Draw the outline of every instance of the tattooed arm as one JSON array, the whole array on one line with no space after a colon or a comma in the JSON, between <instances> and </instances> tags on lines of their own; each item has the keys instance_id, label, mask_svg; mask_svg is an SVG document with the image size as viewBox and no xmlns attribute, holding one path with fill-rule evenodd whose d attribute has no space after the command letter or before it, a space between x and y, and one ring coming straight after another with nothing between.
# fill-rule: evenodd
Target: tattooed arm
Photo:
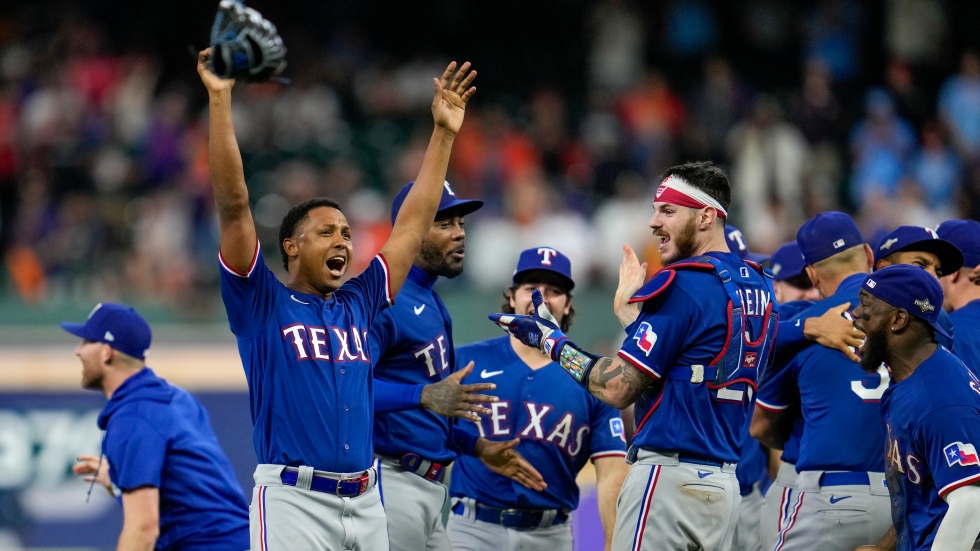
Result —
<instances>
[{"instance_id":1,"label":"tattooed arm","mask_svg":"<svg viewBox=\"0 0 980 551\"><path fill-rule=\"evenodd\" d=\"M652 378L622 358L603 357L598 359L589 376L588 391L600 400L619 409L623 409L634 403L643 390L653 382Z\"/></svg>"}]
</instances>

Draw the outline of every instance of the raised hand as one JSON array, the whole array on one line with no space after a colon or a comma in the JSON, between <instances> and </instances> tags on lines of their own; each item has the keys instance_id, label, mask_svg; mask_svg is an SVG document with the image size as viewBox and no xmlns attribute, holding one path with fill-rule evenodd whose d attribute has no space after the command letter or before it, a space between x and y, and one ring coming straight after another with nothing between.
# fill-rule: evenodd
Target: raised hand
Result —
<instances>
[{"instance_id":1,"label":"raised hand","mask_svg":"<svg viewBox=\"0 0 980 551\"><path fill-rule=\"evenodd\" d=\"M435 125L454 134L458 132L463 122L466 104L477 90L471 84L477 75L476 71L469 71L470 63L466 62L456 71L456 61L449 63L440 80L434 77L435 92L431 108Z\"/></svg>"},{"instance_id":2,"label":"raised hand","mask_svg":"<svg viewBox=\"0 0 980 551\"><path fill-rule=\"evenodd\" d=\"M804 336L827 348L839 350L855 363L861 361L855 350L862 346L866 337L864 333L853 326L853 322L842 315L849 311L850 303L846 303L830 309L826 313L819 317L808 318L804 323Z\"/></svg>"},{"instance_id":3,"label":"raised hand","mask_svg":"<svg viewBox=\"0 0 980 551\"><path fill-rule=\"evenodd\" d=\"M490 383L463 384L459 382L470 373L475 363L471 361L468 365L439 382L424 386L420 399L420 405L424 408L446 417L456 417L479 422L480 415L489 415L491 410L474 404L481 402L485 403L499 401L497 397L475 393L483 391L496 389L496 384Z\"/></svg>"},{"instance_id":4,"label":"raised hand","mask_svg":"<svg viewBox=\"0 0 980 551\"><path fill-rule=\"evenodd\" d=\"M485 438L480 438L477 443L476 454L489 469L496 473L509 478L530 489L537 491L543 491L547 486L541 474L525 459L514 449L519 444L520 438L507 441L492 441Z\"/></svg>"},{"instance_id":5,"label":"raised hand","mask_svg":"<svg viewBox=\"0 0 980 551\"><path fill-rule=\"evenodd\" d=\"M639 314L639 307L635 304L628 304L629 299L643 286L646 279L647 263L640 263L637 256L629 245L623 245L623 257L619 270L619 279L613 302L614 313L624 328L633 323Z\"/></svg>"},{"instance_id":6,"label":"raised hand","mask_svg":"<svg viewBox=\"0 0 980 551\"><path fill-rule=\"evenodd\" d=\"M211 47L199 52L197 64L197 71L202 81L208 90L210 94L218 93L232 90L235 83L235 79L223 79L218 77L208 68L208 64L211 54Z\"/></svg>"},{"instance_id":7,"label":"raised hand","mask_svg":"<svg viewBox=\"0 0 980 551\"><path fill-rule=\"evenodd\" d=\"M544 303L540 292L536 288L531 295L535 313L531 315L524 315L496 313L488 315L489 319L508 332L524 344L533 348L537 348L557 361L557 354L560 350L561 344L568 339L560 329L557 321Z\"/></svg>"},{"instance_id":8,"label":"raised hand","mask_svg":"<svg viewBox=\"0 0 980 551\"><path fill-rule=\"evenodd\" d=\"M83 455L76 458L77 462L72 468L73 473L77 476L82 476L85 482L90 482L94 481L103 486L110 495L113 495L113 486L108 474L109 468L108 461L92 455Z\"/></svg>"}]
</instances>

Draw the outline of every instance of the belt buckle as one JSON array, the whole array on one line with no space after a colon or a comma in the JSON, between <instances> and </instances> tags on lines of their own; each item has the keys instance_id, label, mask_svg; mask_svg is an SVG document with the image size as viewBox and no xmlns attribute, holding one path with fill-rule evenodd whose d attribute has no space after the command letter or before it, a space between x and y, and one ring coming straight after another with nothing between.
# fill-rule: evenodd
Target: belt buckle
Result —
<instances>
[{"instance_id":1,"label":"belt buckle","mask_svg":"<svg viewBox=\"0 0 980 551\"><path fill-rule=\"evenodd\" d=\"M521 527L519 521L524 511L512 508L500 510L499 520L498 520L500 525L507 527L506 519L511 518L513 519L514 525L508 527L517 528Z\"/></svg>"},{"instance_id":2,"label":"belt buckle","mask_svg":"<svg viewBox=\"0 0 980 551\"><path fill-rule=\"evenodd\" d=\"M338 479L335 494L338 497L357 497L365 492L369 483L370 479L369 475L363 475L357 478L342 479ZM358 483L358 488L353 492L343 492L342 487L344 483Z\"/></svg>"}]
</instances>

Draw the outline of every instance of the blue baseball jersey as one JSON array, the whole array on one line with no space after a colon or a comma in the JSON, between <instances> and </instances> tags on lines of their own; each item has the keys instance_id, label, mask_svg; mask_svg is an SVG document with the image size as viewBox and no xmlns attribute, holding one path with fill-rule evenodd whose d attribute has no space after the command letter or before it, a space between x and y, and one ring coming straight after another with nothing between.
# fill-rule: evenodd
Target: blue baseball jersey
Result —
<instances>
[{"instance_id":1,"label":"blue baseball jersey","mask_svg":"<svg viewBox=\"0 0 980 551\"><path fill-rule=\"evenodd\" d=\"M159 534L156 550L200 550L239 551L249 548L248 509L245 497L229 461L219 445L206 410L192 395L156 376L151 369L145 368L126 380L116 391L100 413L98 424L105 432L102 449L109 465L109 477L123 491L152 487L159 489Z\"/></svg>"},{"instance_id":2,"label":"blue baseball jersey","mask_svg":"<svg viewBox=\"0 0 980 551\"><path fill-rule=\"evenodd\" d=\"M711 380L698 384L671 378L671 371L725 363L730 352L738 352L738 347L730 348L730 340L745 344L738 334L733 334L729 325L729 296L717 274L711 271L678 269L668 285L657 290L656 295L643 302L639 316L627 329L628 336L617 355L652 378L652 383L637 399L634 407L637 428L632 445L645 448L683 452L726 462L739 461L745 423L751 411L756 382L756 355L745 358L737 373L744 373L718 389ZM765 329L767 311L774 303L770 285L759 272L748 266L735 254L711 252L710 256L721 262L738 288L746 326L744 332L765 346L771 346L774 331Z\"/></svg>"},{"instance_id":3,"label":"blue baseball jersey","mask_svg":"<svg viewBox=\"0 0 980 551\"><path fill-rule=\"evenodd\" d=\"M943 497L958 487L980 483L980 459L976 448L980 443L980 381L958 358L940 345L908 378L891 386L884 394L882 408L887 430L887 444L885 448L886 476L892 500L892 517L898 538L897 551L920 551L929 550L948 507Z\"/></svg>"},{"instance_id":4,"label":"blue baseball jersey","mask_svg":"<svg viewBox=\"0 0 980 551\"><path fill-rule=\"evenodd\" d=\"M413 265L392 307L382 312L376 319L369 334L371 357L375 359L374 377L382 381L405 385L429 384L440 381L455 370L455 354L452 344L451 318L443 302L432 289L437 277ZM374 435L374 448L377 453L398 456L411 452L437 462L444 463L454 460L458 453L449 447L451 426L450 419L425 409L409 409L402 411L375 414Z\"/></svg>"},{"instance_id":5,"label":"blue baseball jersey","mask_svg":"<svg viewBox=\"0 0 980 551\"><path fill-rule=\"evenodd\" d=\"M236 337L249 388L254 445L259 462L292 466L308 465L318 470L343 473L363 471L371 467L374 456L371 437L373 416L373 382L367 336L376 315L392 303L387 264L381 255L376 256L364 272L346 282L328 299L291 290L281 283L264 263L261 252L258 248L251 269L245 274L236 273L222 262L221 289L231 328Z\"/></svg>"},{"instance_id":6,"label":"blue baseball jersey","mask_svg":"<svg viewBox=\"0 0 980 551\"><path fill-rule=\"evenodd\" d=\"M961 330L956 335L955 347L951 350L974 374L980 377L980 332L975 329L980 326L980 300L974 300L949 314L950 319L955 328L960 326Z\"/></svg>"},{"instance_id":7,"label":"blue baseball jersey","mask_svg":"<svg viewBox=\"0 0 980 551\"><path fill-rule=\"evenodd\" d=\"M590 458L625 457L625 435L620 412L590 395L555 362L534 370L518 357L512 346L511 338L507 335L457 348L457 358L462 366L474 360L474 369L464 383L491 382L497 385L496 389L485 393L499 397L499 402L488 404L492 412L475 425L480 436L497 441L521 438L516 450L541 473L548 486L543 492L530 490L511 480L492 472L478 458L462 455L454 464L449 491L453 497L470 497L481 503L498 508L576 509L579 497L576 476Z\"/></svg>"},{"instance_id":8,"label":"blue baseball jersey","mask_svg":"<svg viewBox=\"0 0 980 551\"><path fill-rule=\"evenodd\" d=\"M858 363L853 362L840 352L812 343L783 364L777 366L762 384L756 403L766 410L781 411L798 404L804 423L800 438L797 471L826 470L883 472L884 466L880 451L885 436L881 416L881 396L888 387L890 376L883 365L873 374L865 373ZM834 294L798 314L796 318L800 320L821 315L831 308L847 302L858 304L859 288L868 274L854 274L843 280Z\"/></svg>"}]
</instances>

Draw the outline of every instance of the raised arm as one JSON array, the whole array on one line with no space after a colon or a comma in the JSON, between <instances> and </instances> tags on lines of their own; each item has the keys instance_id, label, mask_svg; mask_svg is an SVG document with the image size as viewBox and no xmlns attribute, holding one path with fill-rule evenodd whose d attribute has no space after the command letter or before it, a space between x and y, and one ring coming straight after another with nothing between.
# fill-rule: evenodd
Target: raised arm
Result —
<instances>
[{"instance_id":1,"label":"raised arm","mask_svg":"<svg viewBox=\"0 0 980 551\"><path fill-rule=\"evenodd\" d=\"M397 294L435 217L441 197L451 151L455 137L463 122L466 104L477 88L470 86L476 76L476 71L469 71L470 63L466 62L456 72L456 62L451 62L440 79L434 79L435 92L431 108L435 126L423 159L421 169L398 214L391 235L381 251L388 264L392 294Z\"/></svg>"},{"instance_id":2,"label":"raised arm","mask_svg":"<svg viewBox=\"0 0 980 551\"><path fill-rule=\"evenodd\" d=\"M247 273L256 254L257 237L250 209L241 156L234 130L231 107L232 91L235 81L231 79L221 79L208 69L207 64L211 52L210 48L199 52L197 70L209 94L209 164L213 190L219 219L220 239L219 250L225 265L237 272Z\"/></svg>"}]
</instances>

